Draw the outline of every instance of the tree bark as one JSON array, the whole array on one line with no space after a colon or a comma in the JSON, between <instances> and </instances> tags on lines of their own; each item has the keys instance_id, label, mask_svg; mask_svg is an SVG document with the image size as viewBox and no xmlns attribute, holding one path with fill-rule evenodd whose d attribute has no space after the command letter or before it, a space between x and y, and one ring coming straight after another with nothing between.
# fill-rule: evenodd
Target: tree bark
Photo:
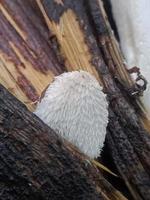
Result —
<instances>
[{"instance_id":1,"label":"tree bark","mask_svg":"<svg viewBox=\"0 0 150 200\"><path fill-rule=\"evenodd\" d=\"M64 141L57 136L54 131L48 127L39 119L35 115L31 113L14 97L1 86L0 87L0 162L0 199L3 200L9 199L13 200L30 199L40 199L67 200L87 199L85 200L111 199L118 200L127 198L124 197L108 183L97 169L92 166L87 157L83 155L74 147L66 141Z\"/></svg>"}]
</instances>

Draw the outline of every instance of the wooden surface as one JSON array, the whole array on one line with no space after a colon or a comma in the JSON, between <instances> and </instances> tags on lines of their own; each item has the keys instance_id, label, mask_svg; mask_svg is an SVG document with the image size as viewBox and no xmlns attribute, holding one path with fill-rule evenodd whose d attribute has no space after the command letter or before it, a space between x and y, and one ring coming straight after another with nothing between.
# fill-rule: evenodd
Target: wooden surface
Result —
<instances>
[{"instance_id":1,"label":"wooden surface","mask_svg":"<svg viewBox=\"0 0 150 200\"><path fill-rule=\"evenodd\" d=\"M28 111L23 104L22 104L1 86L0 87L0 162L0 199L3 200L9 199L13 200L30 199L38 199L47 200L51 199L56 200L79 200L83 199L88 200L110 199L115 200L126 199L106 181L98 170L89 162L87 157L83 155L69 143L60 139L55 133L55 132L48 127L39 119L33 114Z\"/></svg>"},{"instance_id":2,"label":"wooden surface","mask_svg":"<svg viewBox=\"0 0 150 200\"><path fill-rule=\"evenodd\" d=\"M68 70L84 69L94 74L96 69L96 73L95 75L103 86L108 98L109 104L109 114L110 118L108 128L107 141L109 149L117 168L131 193L134 199L150 199L150 187L149 189L150 175L149 171L150 167L150 130L146 131L141 121L145 119L142 107L141 106L138 97L132 96L130 90L134 85L125 67L122 56L120 52L107 20L105 12L103 9L101 1L97 0L91 1L74 1L66 0L61 3L57 1L41 0L36 0L41 11L50 30L56 35L62 54L65 58L65 64ZM83 60L82 54L88 59ZM86 49L82 50L78 47L82 48L86 46ZM70 53L73 57L73 58L68 54ZM88 61L88 65L84 60Z\"/></svg>"},{"instance_id":3,"label":"wooden surface","mask_svg":"<svg viewBox=\"0 0 150 200\"><path fill-rule=\"evenodd\" d=\"M35 1L31 0L27 1L15 0L11 1L7 0L0 0L0 22L2 26L1 32L0 65L0 81L6 88L26 105L30 110L34 110L35 105L31 103L37 100L46 86L52 81L54 76L66 71L77 70L81 69L89 72L95 76L103 87L108 97L109 105L109 114L110 118L107 133L106 141L109 153L117 169L119 174L129 190L133 199L139 200L144 199L148 200L150 197L150 189L149 185L150 181L150 123L143 105L141 103L138 96L133 96L131 90L135 89L135 85L126 69L123 58L109 24L104 10L102 4L101 0L86 1L80 0L37 0ZM103 159L107 160L107 157Z\"/></svg>"},{"instance_id":4,"label":"wooden surface","mask_svg":"<svg viewBox=\"0 0 150 200\"><path fill-rule=\"evenodd\" d=\"M25 104L27 105L30 110L33 110L34 104L31 103L34 102L38 99L42 92L45 88L53 79L54 75L58 75L64 71L63 66L60 65L53 51L52 46L49 41L50 34L43 19L40 14L39 10L34 1L18 1L2 0L0 3L0 46L0 83L2 84L19 99Z\"/></svg>"}]
</instances>

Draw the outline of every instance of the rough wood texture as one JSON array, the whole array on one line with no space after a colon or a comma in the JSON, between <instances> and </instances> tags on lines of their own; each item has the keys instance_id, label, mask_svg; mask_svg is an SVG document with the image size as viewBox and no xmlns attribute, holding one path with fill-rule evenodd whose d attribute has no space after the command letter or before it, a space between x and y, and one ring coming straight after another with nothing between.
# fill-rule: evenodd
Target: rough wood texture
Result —
<instances>
[{"instance_id":1,"label":"rough wood texture","mask_svg":"<svg viewBox=\"0 0 150 200\"><path fill-rule=\"evenodd\" d=\"M39 119L31 113L14 97L1 86L0 87L0 162L0 200L12 199L10 200L34 199L47 200L51 199L56 200L79 200L83 199L88 200L110 199L113 200L124 200L127 198L124 197L108 183L98 171L89 163L88 158L81 154L70 144L65 141L63 141L48 127Z\"/></svg>"},{"instance_id":2,"label":"rough wood texture","mask_svg":"<svg viewBox=\"0 0 150 200\"><path fill-rule=\"evenodd\" d=\"M103 9L101 1L97 0L91 1L84 1L82 0L78 1L65 0L60 2L53 0L54 1L44 0L36 0L41 11L50 30L56 35L63 57L65 57L65 64L68 70L83 69L93 73L103 85L107 94L110 105L110 122L108 128L107 142L112 156L116 166L130 191L134 199L150 199L150 189L149 185L150 181L150 133L149 128L147 132L141 122L145 118L139 102L138 97L131 96L131 89L136 89L136 84L132 82L123 62L122 56L119 50L116 42L111 32L110 26L106 20L106 15ZM85 49L80 51L79 47L83 48L83 42ZM84 57L88 58L85 63ZM69 53L74 56L75 57L70 57ZM81 37L83 41L79 41Z\"/></svg>"},{"instance_id":3,"label":"rough wood texture","mask_svg":"<svg viewBox=\"0 0 150 200\"><path fill-rule=\"evenodd\" d=\"M53 51L52 46L49 41L50 33L47 28L43 19L41 16L37 6L34 1L25 1L17 0L13 1L7 0L0 0L0 46L0 82L12 92L19 99L31 109L34 108L32 102L36 101L41 94L44 89L52 80L54 76L59 74L63 72L64 70L63 66L59 64L57 59Z\"/></svg>"},{"instance_id":4,"label":"rough wood texture","mask_svg":"<svg viewBox=\"0 0 150 200\"><path fill-rule=\"evenodd\" d=\"M102 5L101 0L31 0L27 1L15 0L0 0L0 22L3 26L2 34L1 49L2 55L0 71L0 82L8 88L13 93L29 107L33 107L27 103L26 100L34 101L38 98L42 91L52 79L54 75L63 72L65 66L67 70L75 70L82 69L94 74L103 86L105 91L108 95L110 119L106 143L107 143L113 160L122 178L126 184L132 195L133 199L139 200L143 199L148 200L150 196L150 123L146 116L146 112L140 103L139 98L131 95L131 89L136 91L136 85L131 79L125 67L122 56L112 32ZM20 71L29 82L23 80L23 89L18 81L20 76ZM17 62L22 63L27 67L24 68L16 63L14 57L14 52L17 57ZM36 98L32 98L32 85L34 88ZM6 48L3 47L7 36L10 42L6 42ZM25 44L28 53L23 49ZM45 21L49 30L49 34L45 25ZM110 198L112 200L114 192ZM13 54L7 53L13 51ZM31 93L25 94L31 90ZM43 69L48 70L43 72ZM25 37L27 33L27 40ZM34 54L31 53L33 50Z\"/></svg>"}]
</instances>

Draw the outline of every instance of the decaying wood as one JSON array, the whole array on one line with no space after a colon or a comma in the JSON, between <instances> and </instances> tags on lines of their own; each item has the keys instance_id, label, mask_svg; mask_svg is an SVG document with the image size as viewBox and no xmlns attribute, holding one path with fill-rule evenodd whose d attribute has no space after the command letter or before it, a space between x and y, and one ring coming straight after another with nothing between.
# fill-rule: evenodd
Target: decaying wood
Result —
<instances>
[{"instance_id":1,"label":"decaying wood","mask_svg":"<svg viewBox=\"0 0 150 200\"><path fill-rule=\"evenodd\" d=\"M0 3L0 43L1 47L0 50L0 82L12 92L19 99L31 109L33 109L33 104L30 104L37 100L46 86L53 80L54 75L58 75L64 71L64 67L60 65L54 54L51 46L49 42L50 33L47 28L42 17L41 18L37 5L35 8L35 2L25 1L18 1L2 0Z\"/></svg>"},{"instance_id":2,"label":"decaying wood","mask_svg":"<svg viewBox=\"0 0 150 200\"><path fill-rule=\"evenodd\" d=\"M3 28L1 30L0 67L0 82L5 86L25 104L31 109L33 109L33 105L26 103L37 100L42 91L53 78L53 76L61 73L65 70L69 71L82 69L90 72L99 80L100 84L104 86L104 90L107 94L109 103L109 122L106 141L111 155L122 178L126 184L132 195L133 199L150 199L150 123L143 106L138 97L132 96L131 90L135 85L127 71L125 66L124 61L107 19L101 0L35 0L24 1L18 0L0 0L0 24ZM101 184L99 188L105 188ZM106 196L110 193L106 190ZM44 150L43 156L47 155Z\"/></svg>"},{"instance_id":3,"label":"decaying wood","mask_svg":"<svg viewBox=\"0 0 150 200\"><path fill-rule=\"evenodd\" d=\"M14 200L29 199L39 199L68 200L72 199L76 200L80 199L90 200L106 199L123 200L127 199L124 197L107 182L103 177L99 171L90 164L87 157L81 154L70 144L66 141L62 141L55 133L33 114L28 111L22 103L21 103L1 86L0 87L0 162L0 199L3 200L10 199Z\"/></svg>"},{"instance_id":4,"label":"decaying wood","mask_svg":"<svg viewBox=\"0 0 150 200\"><path fill-rule=\"evenodd\" d=\"M150 135L144 128L141 122L141 115L142 111L137 102L137 97L132 96L129 89L134 85L126 69L121 55L110 30L110 26L106 22L105 17L105 13L102 7L101 1L96 0L92 1L75 1L65 0L60 6L56 1L42 0L36 0L50 30L56 35L62 54L65 58L66 62L65 64L68 70L83 69L93 73L94 74L99 75L99 80L103 85L108 96L108 99L110 103L110 120L108 130L107 142L116 165L127 186L135 199L149 199L150 195L150 189L149 185L150 179ZM86 48L81 50L79 47ZM85 56L87 59L85 64Z\"/></svg>"}]
</instances>

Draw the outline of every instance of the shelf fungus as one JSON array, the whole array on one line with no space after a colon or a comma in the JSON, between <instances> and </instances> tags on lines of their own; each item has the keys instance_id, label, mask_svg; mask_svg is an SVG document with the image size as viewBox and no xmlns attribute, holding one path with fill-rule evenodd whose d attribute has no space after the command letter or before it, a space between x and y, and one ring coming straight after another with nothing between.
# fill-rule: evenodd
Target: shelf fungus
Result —
<instances>
[{"instance_id":1,"label":"shelf fungus","mask_svg":"<svg viewBox=\"0 0 150 200\"><path fill-rule=\"evenodd\" d=\"M108 104L106 99L106 95L103 93L102 88L99 84L95 77L87 72L83 71L74 71L72 72L64 73L56 77L53 83L49 85L45 92L44 96L38 104L35 113L41 119L52 128L60 135L79 148L79 150L88 156L92 159L98 157L103 147L104 141L105 141L106 129L108 121Z\"/></svg>"}]
</instances>

